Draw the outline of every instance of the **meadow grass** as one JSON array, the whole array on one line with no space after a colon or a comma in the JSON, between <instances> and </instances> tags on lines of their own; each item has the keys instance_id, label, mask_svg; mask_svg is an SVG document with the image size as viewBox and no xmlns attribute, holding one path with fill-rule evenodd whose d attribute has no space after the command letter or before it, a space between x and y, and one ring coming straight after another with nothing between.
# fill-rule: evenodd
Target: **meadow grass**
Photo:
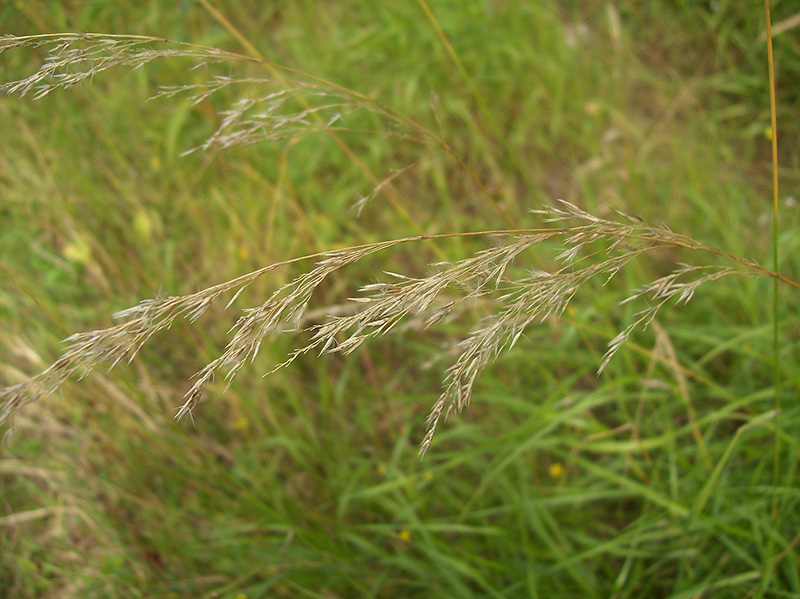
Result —
<instances>
[{"instance_id":1,"label":"meadow grass","mask_svg":"<svg viewBox=\"0 0 800 599\"><path fill-rule=\"evenodd\" d=\"M769 279L728 276L703 285L688 304L661 310L646 331L636 329L598 376L605 351L648 303L622 301L688 262L696 266L752 268L690 246L697 240L751 262L769 265L771 248L768 84L760 7L607 4L556 8L533 3L371 4L338 1L261 7L232 3L221 15L209 3L40 10L50 3L17 3L3 13L5 29L19 35L58 31L144 33L261 57L334 83L347 98L323 96L324 130L293 130L284 138L184 154L209 139L236 102L286 90L258 62L223 62L194 69L186 58L162 58L134 71L121 67L40 99L6 97L0 103L7 149L0 167L2 383L19 384L57 360L70 333L112 328L111 315L146 298L190 295L259 268L307 255L405 238L416 239L361 256L317 281L304 324L321 324L320 309L350 319L346 298L407 286L479 253L522 245L507 275L522 281L526 270L559 272L558 254L587 240L440 236L480 230L553 228L531 209L580 207L596 218L676 240L631 257L613 280L587 281L560 318L532 326L475 379L471 409L441 425L423 462L415 458L452 356L446 351L498 307L498 295L474 294L434 328L397 325L392 334L326 357L298 354L291 366L262 377L313 338L270 337L230 383L210 377L192 420L173 421L194 373L221 356L241 308L260 304L283 285L290 295L315 262L292 262L253 278L228 311L220 300L194 323L176 317L126 365L64 382L57 393L20 408L1 454L0 589L9 596L390 597L792 597L800 592L798 492L796 292L785 286L781 298L781 403L776 406ZM795 195L800 184L798 152L781 155L782 273L796 281ZM779 133L789 149L796 138L795 40L777 36ZM28 49L3 52L0 81L14 81L38 69L43 53ZM164 86L202 85L215 75L250 79L193 103L197 88L163 98ZM611 243L584 246L573 271L603 263ZM775 23L792 17L789 2L772 6ZM441 138L420 141L403 117ZM336 90L304 78L304 94ZM619 252L637 252L645 241L631 239ZM484 287L464 279L467 293ZM284 106L303 111L302 98Z\"/></svg>"}]
</instances>

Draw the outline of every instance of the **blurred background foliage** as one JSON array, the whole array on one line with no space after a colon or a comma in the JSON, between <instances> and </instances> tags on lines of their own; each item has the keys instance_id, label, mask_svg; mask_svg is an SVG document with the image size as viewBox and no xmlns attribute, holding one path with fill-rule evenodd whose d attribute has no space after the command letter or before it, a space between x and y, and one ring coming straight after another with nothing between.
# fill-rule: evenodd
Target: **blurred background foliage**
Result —
<instances>
[{"instance_id":1,"label":"blurred background foliage","mask_svg":"<svg viewBox=\"0 0 800 599\"><path fill-rule=\"evenodd\" d=\"M798 533L798 295L786 289L782 296L783 411L779 420L764 417L773 406L769 281L732 279L705 287L688 306L669 311L625 346L601 377L594 375L605 347L638 309L617 304L633 289L694 257L674 251L634 264L609 285L579 296L563 320L543 323L483 374L471 409L442 428L424 462L415 458L429 408L439 393L449 345L487 312L481 306L436 330L400 332L345 357L306 358L266 379L261 376L298 342L275 338L226 393L219 380L190 423L171 420L193 373L220 353L236 315L309 266L303 263L275 271L248 288L231 311L215 306L196 327L181 322L154 340L133 364L67 384L61 392L22 411L0 451L0 595L12 597L688 597L797 596L800 592ZM489 0L367 3L344 0L282 2L146 1L31 1L0 5L2 31L19 35L66 31L145 34L255 55L366 94L442 135L496 199L515 228L538 225L529 210L562 198L604 217L620 209L769 266L771 177L768 85L763 7L759 2L535 2ZM8 386L38 372L59 355L66 335L111 325L114 312L149 297L189 293L273 262L326 249L410 235L507 228L506 219L456 160L434 147L386 135L385 124L368 112L348 114L338 142L325 132L280 141L183 155L211 135L233 101L260 93L257 85L230 88L194 106L186 97L152 99L161 86L203 82L210 76L265 77L260 65L220 64L194 68L186 61L164 59L138 70L118 69L40 100L0 97L4 150L0 165L0 381ZM797 279L797 198L800 191L800 41L796 2L772 2L777 66L783 273ZM350 267L322 286L315 307L338 305L386 270L420 276L431 262L464 257L491 242L477 238L408 246ZM0 80L11 81L34 71L44 54L25 49L0 56ZM393 172L419 160L356 215L353 205ZM553 265L554 248L521 264L520 268Z\"/></svg>"}]
</instances>

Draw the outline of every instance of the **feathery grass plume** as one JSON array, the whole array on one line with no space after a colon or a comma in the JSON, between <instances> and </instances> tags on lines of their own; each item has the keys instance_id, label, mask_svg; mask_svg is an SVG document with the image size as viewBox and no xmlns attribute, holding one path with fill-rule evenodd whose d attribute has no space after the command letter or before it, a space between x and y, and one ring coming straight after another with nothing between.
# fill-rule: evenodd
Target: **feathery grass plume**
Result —
<instances>
[{"instance_id":1,"label":"feathery grass plume","mask_svg":"<svg viewBox=\"0 0 800 599\"><path fill-rule=\"evenodd\" d=\"M406 140L421 146L428 144L451 155L488 196L498 213L504 216L503 210L473 172L443 137L373 98L302 71L267 61L200 45L148 36L83 33L63 33L26 36L0 35L0 53L17 48L42 48L48 51L40 67L33 73L21 79L0 84L0 92L40 98L61 87L70 87L113 67L128 66L138 69L159 58L183 57L195 62L194 68L220 62L257 64L267 69L272 77L212 76L205 82L164 86L150 100L186 94L194 105L231 86L246 86L248 91L256 87L262 91L253 97L240 98L219 113L220 123L215 131L202 143L181 153L185 156L198 150L219 149L268 141L278 141L324 131L335 137L338 130ZM423 160L419 159L380 180L375 178L372 191L359 199L353 207L359 216L364 207L398 177L407 173ZM357 129L346 124L345 117L360 110L380 118L380 126L374 129ZM393 198L389 199L401 215L411 220Z\"/></svg>"},{"instance_id":2,"label":"feathery grass plume","mask_svg":"<svg viewBox=\"0 0 800 599\"><path fill-rule=\"evenodd\" d=\"M115 315L118 325L69 337L67 350L48 369L24 382L0 390L0 424L7 422L20 407L57 390L71 375L84 376L103 363L111 369L122 360L132 360L145 343L180 317L195 322L222 294L232 294L227 309L249 284L278 267L303 260L321 259L312 269L277 289L261 305L246 309L231 329L232 337L222 353L199 371L176 417L190 414L201 398L206 384L223 370L229 385L241 368L255 357L265 339L281 333L304 333L307 341L269 372L282 368L308 352L349 354L369 339L389 333L404 319L434 326L452 310L484 297L491 313L454 348L455 358L446 372L443 391L431 409L419 454L427 452L441 418L468 406L477 377L498 354L513 347L528 327L551 316L559 316L583 285L599 276L608 281L634 258L661 248L674 247L715 255L729 261L729 266L683 266L634 292L626 301L649 299L652 303L610 343L600 366L600 372L636 328L645 327L668 301L687 302L701 284L732 274L771 276L796 287L800 285L759 265L674 232L664 226L652 227L636 217L620 213L621 221L602 219L562 200L554 206L535 211L545 217L551 228L422 235L361 245L282 261L189 295L146 300ZM288 75L286 79L260 79L216 77L202 84L163 88L159 95L168 96L186 92L196 103L238 82L273 88L254 99L242 99L223 114L222 125L200 149L252 143L261 139L275 140L304 131L331 128L345 112L365 107L385 118L391 133L433 142L451 154L471 176L476 177L443 138L371 98L295 70L271 64ZM187 56L199 64L222 60L270 63L196 45L176 43L166 50L151 47L169 41L153 37L86 34L58 34L23 37L0 36L0 53L15 47L45 47L50 51L39 71L23 79L0 85L0 91L42 97L59 87L71 86L117 65L140 67L159 57ZM485 236L495 235L506 241L458 261L433 265L431 274L417 278L387 272L393 280L363 286L359 297L350 299L350 311L332 310L324 321L306 327L305 313L318 286L333 273L372 254L404 244L460 236ZM552 272L534 270L518 275L521 265L510 268L525 252L544 241L558 238L565 246L557 258L564 265ZM367 202L380 188L416 164L412 164L391 174L361 204Z\"/></svg>"},{"instance_id":3,"label":"feathery grass plume","mask_svg":"<svg viewBox=\"0 0 800 599\"><path fill-rule=\"evenodd\" d=\"M163 87L152 99L186 93L195 105L230 86L247 84L262 89L275 88L272 92L253 98L240 98L228 109L221 112L222 121L218 128L203 144L186 152L190 153L198 149L221 148L267 140L280 140L298 134L330 129L356 109L365 109L385 119L386 127L378 131L361 131L383 135L395 135L421 142L427 139L437 141L435 136L412 120L392 110L369 97L297 70L210 47L147 36L71 33L24 36L0 35L0 53L15 48L45 48L47 53L40 67L26 78L0 84L0 92L22 96L33 94L34 99L42 98L58 88L71 87L113 67L128 66L138 70L156 59L182 57L195 61L195 69L214 62L247 62L267 65L280 73L280 77L250 77L212 76L207 82Z\"/></svg>"},{"instance_id":4,"label":"feathery grass plume","mask_svg":"<svg viewBox=\"0 0 800 599\"><path fill-rule=\"evenodd\" d=\"M48 52L42 64L36 72L22 79L0 84L0 92L24 96L32 92L34 99L42 98L60 87L71 87L106 70L119 66L128 66L140 68L156 59L168 57L184 57L192 59L200 65L212 62L242 60L246 58L235 54L191 44L182 44L164 39L146 36L97 34L91 33L60 33L25 36L0 35L0 54L13 48L45 48ZM155 49L152 44L165 43L175 47Z\"/></svg>"},{"instance_id":5,"label":"feathery grass plume","mask_svg":"<svg viewBox=\"0 0 800 599\"><path fill-rule=\"evenodd\" d=\"M139 35L112 35L89 33L61 33L26 36L0 35L0 54L14 48L45 48L48 52L41 66L29 76L0 85L0 92L24 96L32 92L34 98L40 98L61 87L70 87L113 67L124 66L139 68L159 58L182 57L196 62L194 68L221 62L258 64L266 68L273 76L269 78L214 76L204 83L164 86L154 97L169 97L186 92L195 104L236 83L275 87L272 92L253 98L241 98L221 114L221 122L216 131L202 144L185 152L190 153L199 149L222 148L266 140L274 141L325 130L331 135L340 130L400 138L422 145L431 144L450 155L488 197L501 217L511 226L511 222L495 198L445 138L412 119L371 97L302 71L264 60L195 44ZM358 130L337 124L344 121L344 116L361 108L383 119L383 127L376 130ZM388 184L418 164L419 160L376 182L373 191L359 200L355 207L358 212ZM397 204L397 211L409 218Z\"/></svg>"},{"instance_id":6,"label":"feathery grass plume","mask_svg":"<svg viewBox=\"0 0 800 599\"><path fill-rule=\"evenodd\" d=\"M367 244L275 263L232 280L186 296L146 300L115 315L121 322L110 328L73 335L68 350L48 369L26 382L0 390L0 424L8 420L19 407L54 391L71 375L83 376L102 363L112 368L123 359L130 361L155 333L170 326L179 316L194 322L223 294L233 292L228 308L251 282L280 266L321 256L315 267L279 288L261 305L246 309L231 330L233 335L222 354L199 371L176 417L189 414L201 399L205 385L222 369L229 385L240 369L256 356L264 339L280 333L307 333L310 339L267 374L291 364L296 358L316 349L320 354L349 354L369 339L389 333L405 318L423 316L424 327L435 325L457 305L486 296L494 312L454 348L458 356L446 372L444 390L430 411L420 453L428 451L440 419L468 406L477 377L498 354L513 347L528 327L551 316L560 316L582 285L601 275L606 282L634 258L664 247L679 247L725 255L718 249L674 233L665 227L652 227L626 214L624 223L598 218L563 200L556 206L538 211L554 222L577 218L583 224L538 230L496 231L411 237ZM402 244L459 235L495 235L508 241L456 262L435 264L431 274L417 278L388 272L393 281L363 285L361 296L350 299L350 312L331 315L320 323L302 327L305 313L317 287L331 274L367 256ZM657 302L639 314L637 319L610 343L601 370L635 329L647 325L670 298L687 303L699 285L732 274L748 274L764 268L735 258L735 266L684 266L638 290L625 302L646 296ZM534 270L521 277L509 276L509 267L525 252L544 241L559 238L567 246L558 257L566 265L553 272ZM438 301L445 289L455 293L455 299ZM596 241L606 243L599 251L593 245Z\"/></svg>"}]
</instances>

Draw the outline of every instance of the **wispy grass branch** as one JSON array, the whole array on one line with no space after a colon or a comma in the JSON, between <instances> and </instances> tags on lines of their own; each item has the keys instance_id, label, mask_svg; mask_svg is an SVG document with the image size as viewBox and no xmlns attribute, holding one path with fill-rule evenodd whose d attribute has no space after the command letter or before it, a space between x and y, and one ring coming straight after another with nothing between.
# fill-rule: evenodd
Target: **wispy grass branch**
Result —
<instances>
[{"instance_id":1,"label":"wispy grass branch","mask_svg":"<svg viewBox=\"0 0 800 599\"><path fill-rule=\"evenodd\" d=\"M200 370L177 415L178 419L196 408L207 384L222 370L229 385L241 368L254 359L264 341L277 334L307 334L307 341L269 372L290 365L296 358L309 352L349 354L369 339L390 333L403 319L421 317L425 327L437 324L458 304L487 297L493 313L454 347L456 357L446 373L443 392L433 406L419 452L427 452L441 418L468 406L479 375L499 354L513 347L531 325L562 313L582 287L598 277L604 284L635 258L662 248L681 247L725 256L723 251L679 235L664 227L652 227L627 214L620 222L598 218L563 200L557 206L539 211L551 221L578 220L578 225L529 230L488 231L410 237L362 245L279 262L234 279L185 296L146 300L114 315L121 322L106 329L72 335L67 351L42 373L22 383L0 390L0 424L8 420L18 408L56 390L71 375L84 376L101 364L112 368L123 360L130 361L156 333L170 327L178 317L195 322L224 294L231 294L227 308L249 284L278 267L303 260L322 258L312 269L277 289L261 305L246 309L231 330L232 336L223 353ZM352 311L347 314L333 314L321 323L301 328L302 319L319 285L330 275L373 254L404 244L466 235L489 236L505 241L457 262L436 264L429 275L415 278L389 272L390 281L363 285L361 295L350 300ZM733 274L748 275L765 274L763 267L737 259L732 266L685 265L634 292L625 302L646 298L653 302L611 342L600 366L601 371L635 329L645 327L668 301L688 302L700 285ZM563 245L559 258L565 265L551 272L522 269L515 263L532 248L555 238ZM596 260L596 243L604 244L600 260ZM440 300L447 289L448 301Z\"/></svg>"},{"instance_id":2,"label":"wispy grass branch","mask_svg":"<svg viewBox=\"0 0 800 599\"><path fill-rule=\"evenodd\" d=\"M182 44L159 38L147 36L95 34L91 33L62 33L27 36L0 36L0 54L9 50L19 48L42 48L48 51L38 70L25 78L0 84L0 92L24 96L30 94L35 98L42 98L57 89L74 86L108 69L123 66L140 68L157 59L172 57L184 57L195 61L198 66L212 62L241 60L245 57L215 49L189 44ZM169 44L168 48L154 48L153 44Z\"/></svg>"},{"instance_id":3,"label":"wispy grass branch","mask_svg":"<svg viewBox=\"0 0 800 599\"><path fill-rule=\"evenodd\" d=\"M148 36L81 33L28 35L26 36L0 36L0 53L16 48L45 48L48 52L40 68L27 77L0 85L0 92L24 96L32 93L34 98L40 98L59 88L74 86L106 70L121 66L140 68L159 58L182 57L195 61L194 69L215 62L239 62L260 64L276 75L266 80L278 87L277 93L296 97L303 108L292 114L277 115L274 108L282 103L277 97L268 95L255 100L243 99L222 113L223 125L201 146L205 149L220 141L222 147L265 139L282 139L292 134L326 130L341 145L333 126L342 116L342 112L363 108L385 119L387 128L378 132L382 135L398 135L421 144L431 143L451 156L490 200L498 213L509 226L514 225L493 195L477 175L441 134L428 129L415 120L364 94L302 71L268 61L260 57L250 57L209 47ZM173 95L182 91L195 90L195 100L203 98L235 83L246 82L248 78L215 77L205 84L166 87L160 95ZM308 101L308 93L335 97L345 101L319 105ZM249 112L264 102L268 103L266 111ZM392 200L396 210L410 220L404 210ZM385 180L375 180L376 187L381 187ZM320 111L326 113L326 118L321 118Z\"/></svg>"}]
</instances>

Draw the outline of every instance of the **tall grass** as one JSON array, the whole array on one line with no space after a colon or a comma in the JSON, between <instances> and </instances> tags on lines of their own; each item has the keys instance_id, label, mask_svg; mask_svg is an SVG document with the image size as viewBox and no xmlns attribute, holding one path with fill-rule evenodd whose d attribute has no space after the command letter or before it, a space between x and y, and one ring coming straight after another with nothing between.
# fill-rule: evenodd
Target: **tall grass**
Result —
<instances>
[{"instance_id":1,"label":"tall grass","mask_svg":"<svg viewBox=\"0 0 800 599\"><path fill-rule=\"evenodd\" d=\"M688 301L734 276L799 286L797 282L741 253L673 231L667 223L649 224L630 210L571 198L522 209L496 157L524 166L430 6L419 4L477 104L463 114L476 148L456 142L440 99L431 96L429 116L410 117L361 91L256 57L140 35L59 34L1 38L0 52L45 51L39 70L2 85L7 93L45 98L117 67L140 68L165 58L190 61L194 82L162 87L153 100L164 103L185 96L193 109L223 101L212 133L192 142L183 160L208 151L240 152L242 147L267 141L290 146L325 137L373 187L357 195L351 220L387 201L395 227L354 227L366 239L330 247L314 247L197 291L149 299L116 312L116 323L70 337L68 349L48 367L0 391L0 423L10 423L74 379L137 358L165 364L149 352L156 333L190 336L197 325L218 333L230 327L226 348L214 354L215 334L202 335L196 355L205 358L177 413L199 424L218 410L220 427L207 439L153 414L174 395L153 390L149 371L121 375L131 389L142 388L149 406L133 401L105 375L89 377L137 423L134 439L103 443L112 453L138 438L159 441L139 472L170 478L171 469L151 462L169 454L185 485L211 471L223 484L196 487L190 498L219 508L239 503L234 520L188 541L195 550L176 547L167 534L148 531L142 559L92 564L86 574L101 590L105 574L142 581L160 578L177 593L204 587L223 594L306 593L419 594L439 593L443 596L547 594L650 596L757 593L784 597L800 589L796 574L793 459L798 445L787 434L796 417L791 409L779 421L778 376L772 390L763 387L759 352L744 347L719 360L727 348L762 337L757 324L720 336L720 327L679 329L678 338L663 327L664 307ZM407 378L382 372L364 343L392 332L411 342L439 328L450 343L433 357L445 374L422 435L407 408L392 422L392 402L367 408L346 401L351 361L358 357L375 390L386 376L401 394L419 395ZM444 160L448 182L469 188L489 225L442 232L414 213L401 191L407 178ZM354 448L340 430L373 428L375 451L387 442L385 462L375 476L369 459L351 457L351 472L323 459L331 446L349 456L369 449L370 433ZM310 353L347 356L308 398L293 373ZM112 261L97 256L104 243L76 235L63 253L101 283ZM376 175L355 151L364 139L379 137L407 162ZM270 381L240 377L251 368L272 374L294 364L277 384L289 406L257 401L258 388ZM774 440L774 472L786 461L786 484L764 485L758 453L766 438ZM284 222L324 246L324 218L302 209ZM467 406L478 388L482 399L469 423L447 430L438 449L440 421ZM410 247L431 257L428 268L413 260L404 272L380 263ZM151 240L160 217L145 209L136 209L135 234ZM492 377L490 363L516 364L512 381ZM421 467L403 459L411 438L427 458ZM91 520L85 507L70 499L72 511L97 530L115 530ZM536 403L519 395L533 384L547 389ZM619 45L619 14L608 8L611 37ZM202 553L202 547L223 546L226 564ZM221 218L239 218L232 199L222 201ZM96 492L116 506L122 501L111 486ZM635 343L647 328L656 337L650 347ZM291 507L293 502L320 509L318 518ZM277 168L276 189L292 166L290 161ZM406 369L402 359L385 355L386 367ZM449 480L437 493L425 488L441 477ZM275 232L276 212L267 212L267 232ZM199 579L202 568L218 573L212 582ZM204 75L218 63L229 71L223 75ZM274 449L288 464L259 455ZM247 301L238 318L227 316L231 308ZM459 210L454 197L445 200L445 210ZM594 347L597 336L607 336L605 349ZM736 503L748 496L752 513ZM719 377L740 377L731 384L719 383ZM777 362L781 345L776 335L773 344ZM694 323L708 302L688 317ZM451 554L448 539L462 540ZM181 515L179 499L169 515ZM531 354L540 343L551 349ZM250 441L238 448L237 434Z\"/></svg>"},{"instance_id":2,"label":"tall grass","mask_svg":"<svg viewBox=\"0 0 800 599\"><path fill-rule=\"evenodd\" d=\"M315 290L333 273L372 254L406 243L417 243L458 234L423 235L349 247L325 253L316 267L277 289L261 305L245 309L223 354L201 369L178 412L178 419L196 408L206 384L222 370L227 381L257 355L262 342L280 332L310 333L310 340L269 372L293 363L297 357L313 350L321 354L351 353L368 339L389 333L406 318L416 318L429 327L447 317L457 305L483 299L491 314L456 347L457 359L449 368L444 391L430 413L421 453L428 449L441 416L468 405L477 376L504 350L513 346L529 327L552 316L561 316L580 287L598 277L607 282L636 257L659 250L681 248L728 258L731 266L681 264L670 273L645 285L622 303L648 296L652 304L635 315L635 320L611 340L598 371L602 369L636 328L648 325L667 302L687 303L701 284L735 273L766 275L800 289L800 284L755 263L661 227L651 227L633 215L619 214L627 223L597 217L562 199L559 206L536 210L550 221L579 221L579 225L537 230L512 229L469 233L476 236L511 237L512 241L459 261L438 263L428 276L390 275L395 281L363 285L360 297L350 298L346 316L332 316L306 329L301 326ZM226 88L243 83L268 87L278 84L278 90L258 98L237 100L231 109L223 111L219 128L199 147L221 149L263 141L275 141L319 131L331 132L343 115L364 108L384 119L389 132L423 143L428 139L455 156L470 176L474 174L441 137L364 95L309 76L311 83L302 80L217 77L206 83L166 88L162 96L189 91L195 104ZM70 336L70 349L39 376L0 391L0 425L25 403L56 391L69 375L85 376L98 365L131 361L155 333L170 327L179 316L197 322L220 296L231 294L226 309L250 283L283 265L283 261L189 295L148 300L114 315L121 323L111 328ZM42 67L30 77L0 85L0 92L41 98L61 87L70 87L115 66L141 67L159 58L184 57L203 65L216 60L240 61L248 59L211 48L152 49L152 45L166 40L136 37L73 34L3 38L0 52L22 47L51 47ZM566 248L555 258L566 265L550 272L536 268L513 276L509 269L521 254L558 235ZM454 299L439 300L449 289L457 293ZM297 97L300 110L289 102ZM386 184L384 180L370 196Z\"/></svg>"}]
</instances>

